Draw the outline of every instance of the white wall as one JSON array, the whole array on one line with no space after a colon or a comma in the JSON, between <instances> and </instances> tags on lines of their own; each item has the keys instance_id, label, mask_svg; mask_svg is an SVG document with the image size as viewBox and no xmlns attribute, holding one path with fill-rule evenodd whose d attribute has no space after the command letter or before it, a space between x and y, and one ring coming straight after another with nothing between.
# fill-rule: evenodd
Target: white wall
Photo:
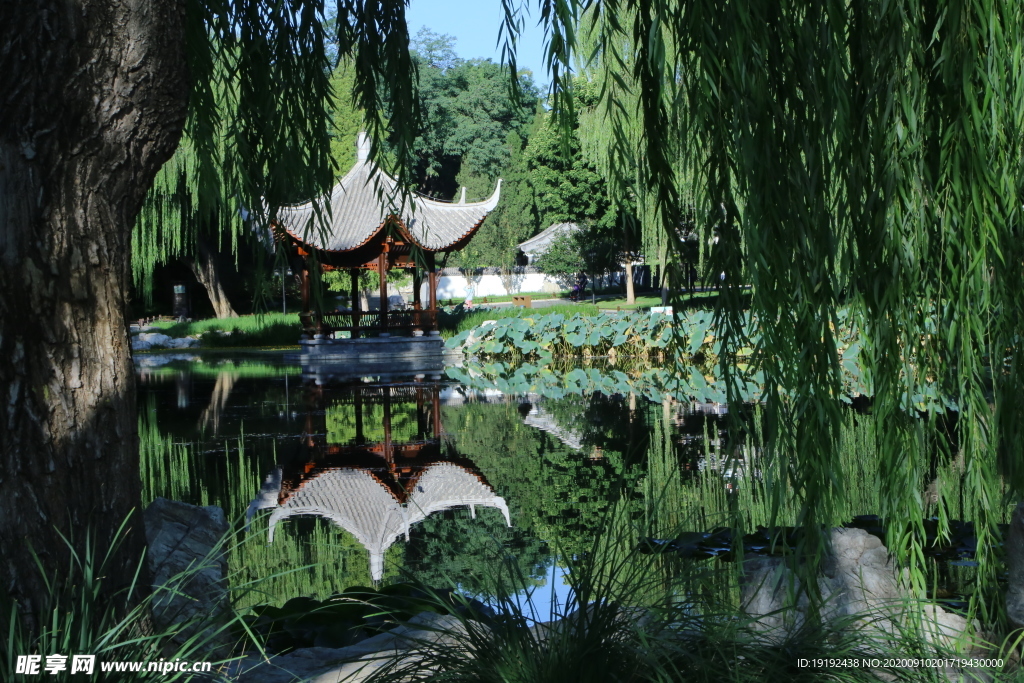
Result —
<instances>
[{"instance_id":1,"label":"white wall","mask_svg":"<svg viewBox=\"0 0 1024 683\"><path fill-rule=\"evenodd\" d=\"M514 274L512 291L507 291L500 276L496 274L485 274L472 277L472 282L464 275L443 275L439 278L437 290L437 299L466 299L472 287L474 300L489 296L500 296L510 294L544 292L556 293L562 289L555 278L539 273ZM429 298L428 286L425 281L421 290L422 301L427 302Z\"/></svg>"}]
</instances>

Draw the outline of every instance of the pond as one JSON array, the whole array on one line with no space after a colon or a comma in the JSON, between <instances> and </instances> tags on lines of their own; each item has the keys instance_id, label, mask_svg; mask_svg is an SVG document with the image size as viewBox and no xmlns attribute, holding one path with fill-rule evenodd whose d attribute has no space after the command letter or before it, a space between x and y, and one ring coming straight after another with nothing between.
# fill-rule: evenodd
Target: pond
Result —
<instances>
[{"instance_id":1,"label":"pond","mask_svg":"<svg viewBox=\"0 0 1024 683\"><path fill-rule=\"evenodd\" d=\"M143 491L146 503L159 495L195 504L220 506L245 534L227 550L229 567L239 606L282 603L299 595L321 599L349 588L413 580L439 588L455 587L474 596L504 597L534 590L539 604L565 599L564 559L584 555L606 527L612 508L624 514L636 545L652 545L647 539L679 539L669 548L678 556L710 562L730 576L731 542L709 533L736 514L748 533L770 523L771 511L755 436L760 410L754 405L741 417L753 436L727 454L723 432L728 417L723 405L675 398L645 379L645 373L592 365L551 368L436 368L425 374L391 377L342 376L289 363L282 354L207 355L199 356L141 356L138 368ZM840 525L881 510L872 426L851 409L837 454L847 475L847 500L831 524ZM936 597L956 601L972 577L970 538L961 538L935 555ZM962 487L956 461L935 464L932 487ZM971 519L975 502L965 489L946 512L954 519ZM780 523L793 525L798 502L793 496L782 502Z\"/></svg>"}]
</instances>

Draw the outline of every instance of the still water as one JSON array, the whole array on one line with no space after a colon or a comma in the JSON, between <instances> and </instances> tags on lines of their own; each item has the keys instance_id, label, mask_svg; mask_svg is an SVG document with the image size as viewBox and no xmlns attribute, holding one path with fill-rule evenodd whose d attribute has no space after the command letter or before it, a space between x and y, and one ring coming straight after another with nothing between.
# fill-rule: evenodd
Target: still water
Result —
<instances>
[{"instance_id":1,"label":"still water","mask_svg":"<svg viewBox=\"0 0 1024 683\"><path fill-rule=\"evenodd\" d=\"M228 547L229 570L241 604L280 603L301 594L321 599L349 587L412 580L440 588L455 587L475 595L515 594L536 589L539 603L565 599L562 558L584 554L607 522L611 507L626 511L638 542L647 537L674 538L681 530L706 531L727 524L730 511L739 515L748 530L770 521L756 450L749 442L723 452L724 409L719 405L680 400L630 381L612 387L596 368L562 369L554 374L571 382L510 382L505 367L496 375L461 368L401 377L343 377L324 372L311 373L277 355L207 356L166 361L166 357L144 356L138 369L143 490L147 501L159 496L223 508L245 540ZM852 414L838 453L848 477L847 504L836 524L880 509L871 425ZM790 500L782 509L782 524L792 523L796 502ZM954 482L957 474L952 466L934 475ZM757 408L743 418L756 425ZM970 500L958 512L969 515Z\"/></svg>"}]
</instances>

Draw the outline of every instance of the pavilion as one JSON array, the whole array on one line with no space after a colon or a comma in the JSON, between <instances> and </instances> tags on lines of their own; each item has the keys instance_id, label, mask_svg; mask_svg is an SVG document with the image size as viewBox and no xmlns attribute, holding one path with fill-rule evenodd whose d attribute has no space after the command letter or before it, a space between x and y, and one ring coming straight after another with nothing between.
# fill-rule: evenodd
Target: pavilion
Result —
<instances>
[{"instance_id":1,"label":"pavilion","mask_svg":"<svg viewBox=\"0 0 1024 683\"><path fill-rule=\"evenodd\" d=\"M467 506L473 519L479 506L500 510L507 525L511 525L508 505L471 461L441 453L442 428L440 420L439 383L412 383L401 385L354 385L347 391L328 400L322 386L309 386L308 409L301 459L281 465L269 475L247 511L248 522L260 511L271 510L268 521L268 543L273 543L278 524L295 516L321 517L350 533L368 552L371 578L379 582L383 576L385 551L403 535L408 542L411 527L435 513ZM328 425L328 414L335 407L354 418L354 432L345 437ZM402 417L406 418L404 437L393 432ZM370 414L380 416L379 424L368 425ZM368 411L375 406L383 411Z\"/></svg>"},{"instance_id":2,"label":"pavilion","mask_svg":"<svg viewBox=\"0 0 1024 683\"><path fill-rule=\"evenodd\" d=\"M369 160L370 140L362 131L357 137L357 159L355 165L334 187L329 197L318 203L311 202L279 208L272 224L278 237L289 241L305 261L302 274L303 326L306 334L323 340L336 332L349 332L352 339L371 333L387 338L394 331L411 331L414 336L437 331L437 264L439 255L444 259L451 253L464 248L499 201L501 179L490 197L482 202L465 202L465 187L458 202L439 201L412 193L403 198L395 180L384 173ZM345 269L351 273L351 310L327 312L310 310L310 268L318 266L324 270ZM388 311L387 273L392 267L413 270L414 300L411 310ZM363 269L375 270L379 275L380 305L378 311L359 311L358 274ZM329 209L330 224L325 231L317 224L317 206ZM429 300L426 310L421 301L422 268L427 273Z\"/></svg>"}]
</instances>

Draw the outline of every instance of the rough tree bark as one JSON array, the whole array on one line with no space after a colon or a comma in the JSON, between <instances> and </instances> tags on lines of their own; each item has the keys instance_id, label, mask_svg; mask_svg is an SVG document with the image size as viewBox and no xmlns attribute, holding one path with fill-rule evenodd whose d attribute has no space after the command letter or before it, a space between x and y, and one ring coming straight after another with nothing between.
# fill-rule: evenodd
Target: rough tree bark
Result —
<instances>
[{"instance_id":1,"label":"rough tree bark","mask_svg":"<svg viewBox=\"0 0 1024 683\"><path fill-rule=\"evenodd\" d=\"M100 551L105 550L116 528L140 502L134 377L125 314L129 277L130 229L156 171L177 146L186 113L188 95L183 23L184 0L43 0L0 3L0 396L0 521L0 589L16 600L27 616L37 609L45 592L29 550L34 549L48 575L58 579L66 568L66 551L57 529L80 547L89 528ZM106 589L114 590L128 582L144 541L137 513L121 560L107 578Z\"/></svg>"},{"instance_id":2,"label":"rough tree bark","mask_svg":"<svg viewBox=\"0 0 1024 683\"><path fill-rule=\"evenodd\" d=\"M216 318L234 318L238 316L227 296L217 261L218 254L203 237L199 237L197 241L196 256L188 262L198 281L205 289L213 307Z\"/></svg>"}]
</instances>

